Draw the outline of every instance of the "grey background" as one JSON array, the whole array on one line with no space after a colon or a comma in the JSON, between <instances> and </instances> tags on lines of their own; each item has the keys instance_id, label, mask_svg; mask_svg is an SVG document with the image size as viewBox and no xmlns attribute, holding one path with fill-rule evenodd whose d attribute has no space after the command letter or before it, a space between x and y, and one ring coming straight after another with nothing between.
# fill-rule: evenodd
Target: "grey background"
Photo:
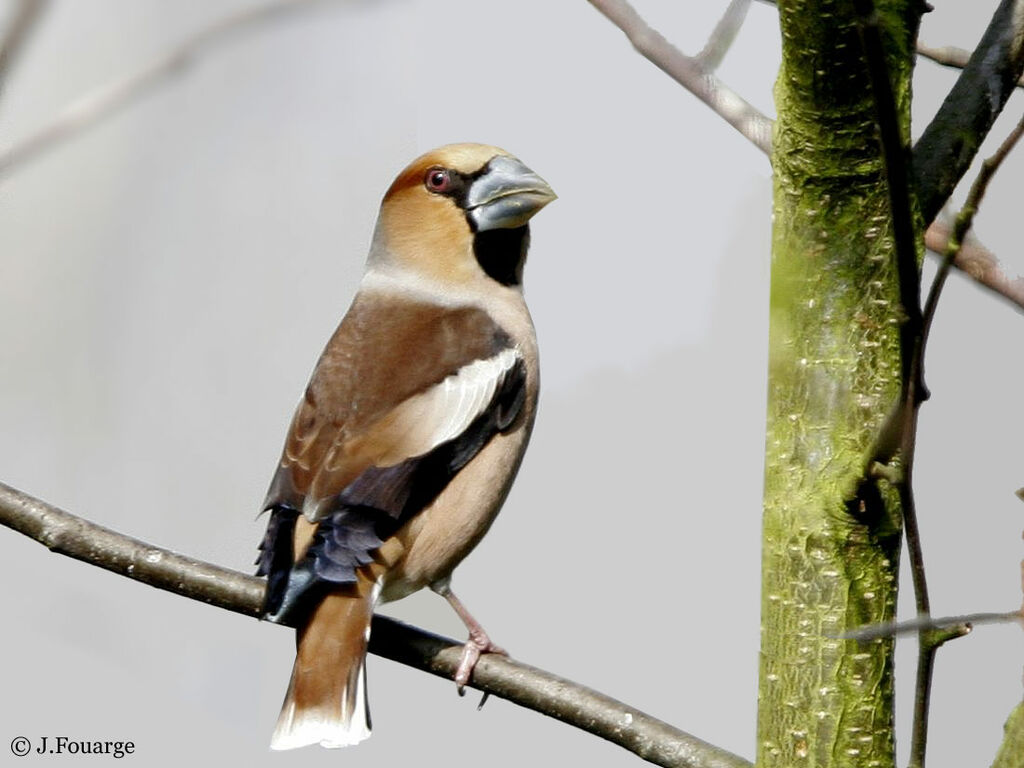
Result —
<instances>
[{"instance_id":1,"label":"grey background","mask_svg":"<svg viewBox=\"0 0 1024 768\"><path fill-rule=\"evenodd\" d=\"M320 349L348 304L359 275L380 197L395 173L415 155L443 142L474 140L505 146L547 178L562 198L536 218L526 285L542 348L544 386L538 425L517 485L493 531L456 574L456 589L497 640L519 659L581 681L744 756L754 756L759 612L759 555L770 212L769 165L756 149L646 61L586 2L384 1L330 4L239 37L203 56L183 77L0 183L0 479L114 529L227 566L249 569L264 522L254 520L293 409ZM451 683L372 657L368 665L375 737L343 754L315 749L276 755L266 749L292 663L292 632L172 596L54 555L12 532L0 532L0 753L17 735L134 740L136 765L398 765L630 764L636 759L616 747L496 699L478 714L475 696L458 699ZM941 304L927 366L934 397L922 412L917 478L926 556L936 613L1010 609L1019 604L1022 509L1012 492L1024 483L1020 446L1023 318L955 275ZM55 2L0 103L0 142L26 135L75 97L132 70L242 2L178 3L156 0ZM987 627L941 651L936 676L931 756L933 765L987 765L999 741L1003 720L1020 696L1024 650L1017 627ZM776 12L757 2L719 74L767 113L779 55ZM1018 234L1024 153L1018 151L993 183L977 228L1015 274L1024 263ZM697 52L726 4L647 1L636 7L683 50ZM930 43L973 47L995 2L937 1L921 36ZM443 633L461 636L461 626L440 598L421 593L385 611ZM955 79L953 72L922 61L916 79L915 119L918 133ZM901 759L906 757L915 647L908 639L899 650ZM1001 140L1022 109L1017 95L993 135ZM907 579L900 613L914 613Z\"/></svg>"}]
</instances>

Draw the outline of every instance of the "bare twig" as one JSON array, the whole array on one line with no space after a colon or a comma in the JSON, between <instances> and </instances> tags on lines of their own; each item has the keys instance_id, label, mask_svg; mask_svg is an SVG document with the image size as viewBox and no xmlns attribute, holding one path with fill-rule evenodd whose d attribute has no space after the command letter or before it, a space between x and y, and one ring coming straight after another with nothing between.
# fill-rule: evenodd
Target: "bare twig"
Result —
<instances>
[{"instance_id":1,"label":"bare twig","mask_svg":"<svg viewBox=\"0 0 1024 768\"><path fill-rule=\"evenodd\" d=\"M946 280L949 270L961 250L961 245L972 225L974 217L987 189L989 182L1004 160L1016 145L1024 132L1024 118L1022 118L993 155L985 160L980 171L971 188L964 206L957 216L943 255L943 260L933 281L924 310L922 336L922 354L935 313L939 296Z\"/></svg>"},{"instance_id":2,"label":"bare twig","mask_svg":"<svg viewBox=\"0 0 1024 768\"><path fill-rule=\"evenodd\" d=\"M961 69L966 67L972 53L965 49L954 46L933 47L918 41L916 48L918 54L938 64L952 68ZM1024 77L1017 79L1015 84L1016 88L1024 88Z\"/></svg>"},{"instance_id":3,"label":"bare twig","mask_svg":"<svg viewBox=\"0 0 1024 768\"><path fill-rule=\"evenodd\" d=\"M1010 302L1020 311L1024 311L1024 277L1010 278L1005 272L997 257L979 241L972 231L962 240L961 246L954 259L953 265L979 284ZM952 232L952 219L940 214L925 232L925 245L932 252L940 256L946 251Z\"/></svg>"},{"instance_id":4,"label":"bare twig","mask_svg":"<svg viewBox=\"0 0 1024 768\"><path fill-rule=\"evenodd\" d=\"M700 98L756 146L768 155L771 150L771 132L773 121L744 102L743 107L757 114L747 123L740 116L721 109L702 95L707 88L718 88L723 99L733 94L711 75L695 71L685 63L678 66L679 72L672 72L678 59L689 59L644 22L628 4L603 0L589 0L624 32L642 55ZM954 265L980 284L1024 309L1024 281L1012 281L1007 279L993 256L974 240L968 239L961 253L954 261ZM931 250L939 252L949 229L936 222L925 232L926 243ZM648 39L642 48L633 38ZM760 0L769 5L776 5L772 0Z\"/></svg>"},{"instance_id":5,"label":"bare twig","mask_svg":"<svg viewBox=\"0 0 1024 768\"><path fill-rule=\"evenodd\" d=\"M894 637L925 632L949 633L955 636L961 636L970 632L974 626L1002 623L1024 622L1024 613L1019 609L1014 611L1004 612L982 612L937 618L929 616L919 616L905 621L866 625L839 635L839 639L849 639L865 642L888 637Z\"/></svg>"},{"instance_id":6,"label":"bare twig","mask_svg":"<svg viewBox=\"0 0 1024 768\"><path fill-rule=\"evenodd\" d=\"M47 0L20 0L17 6L11 13L0 42L0 95L2 95L8 76L31 34L33 28L41 16L47 4Z\"/></svg>"},{"instance_id":7,"label":"bare twig","mask_svg":"<svg viewBox=\"0 0 1024 768\"><path fill-rule=\"evenodd\" d=\"M900 328L901 372L901 397L895 420L890 423L898 430L898 439L890 442L898 446L902 476L896 481L910 560L918 616L930 616L930 604L914 495L913 476L916 442L918 405L927 397L922 368L925 329L920 300L920 273L909 177L908 149L901 131L877 14L872 0L854 0L859 18L858 31L871 85L887 179L901 303L905 317ZM910 760L911 768L924 768L927 740L928 714L935 651L939 644L922 632L920 637Z\"/></svg>"},{"instance_id":8,"label":"bare twig","mask_svg":"<svg viewBox=\"0 0 1024 768\"><path fill-rule=\"evenodd\" d=\"M0 482L0 523L44 544L53 551L177 594L255 618L260 613L266 581L158 548L77 517ZM750 768L750 762L694 737L610 697L544 671L501 656L485 655L476 667L470 686L562 721L620 745L653 764L691 768ZM445 678L452 678L459 663L462 643L432 634L385 617L375 615L370 648L372 653Z\"/></svg>"},{"instance_id":9,"label":"bare twig","mask_svg":"<svg viewBox=\"0 0 1024 768\"><path fill-rule=\"evenodd\" d=\"M324 0L274 0L230 14L194 34L141 70L100 88L72 102L53 120L33 133L0 152L0 179L10 175L16 168L35 158L54 145L80 133L119 111L153 90L158 85L178 75L198 56L213 46L246 29L277 18L284 13L312 6Z\"/></svg>"},{"instance_id":10,"label":"bare twig","mask_svg":"<svg viewBox=\"0 0 1024 768\"><path fill-rule=\"evenodd\" d=\"M750 0L732 0L710 36L704 47L694 58L708 73L714 72L718 67L731 46L745 19L750 5Z\"/></svg>"},{"instance_id":11,"label":"bare twig","mask_svg":"<svg viewBox=\"0 0 1024 768\"><path fill-rule=\"evenodd\" d=\"M980 42L935 117L922 134L914 149L914 167L919 205L925 221L930 221L936 216L969 166L1024 71L1024 0L1001 0Z\"/></svg>"},{"instance_id":12,"label":"bare twig","mask_svg":"<svg viewBox=\"0 0 1024 768\"><path fill-rule=\"evenodd\" d=\"M765 153L770 151L772 121L731 90L700 64L696 58L685 55L645 22L626 0L589 0L589 2L623 32L637 51L701 100Z\"/></svg>"},{"instance_id":13,"label":"bare twig","mask_svg":"<svg viewBox=\"0 0 1024 768\"><path fill-rule=\"evenodd\" d=\"M910 765L916 768L923 768L927 741L928 715L933 666L937 649L948 640L961 636L969 629L945 631L936 629L931 618L913 491L913 474L918 410L921 403L927 397L923 377L923 367L928 337L943 287L991 179L1002 162L1024 133L1024 119L1022 119L992 157L985 161L948 238L942 261L916 325L910 373L904 383L903 399L896 413L883 430L879 438L879 453L873 458L886 463L891 457L891 447L895 446L903 466L902 476L897 482L903 513L918 613L919 650ZM895 436L886 433L894 428Z\"/></svg>"},{"instance_id":14,"label":"bare twig","mask_svg":"<svg viewBox=\"0 0 1024 768\"><path fill-rule=\"evenodd\" d=\"M872 0L854 0L860 18L858 28L872 89L888 187L901 302L906 318L901 327L902 372L903 400L913 383L910 378L915 336L921 326L920 277L909 181L909 149L902 136L880 31Z\"/></svg>"}]
</instances>

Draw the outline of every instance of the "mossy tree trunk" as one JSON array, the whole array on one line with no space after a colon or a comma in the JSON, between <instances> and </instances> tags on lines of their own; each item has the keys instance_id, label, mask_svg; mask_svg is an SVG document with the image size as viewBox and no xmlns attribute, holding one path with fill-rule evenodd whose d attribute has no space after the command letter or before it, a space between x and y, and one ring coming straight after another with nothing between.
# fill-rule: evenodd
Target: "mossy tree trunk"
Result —
<instances>
[{"instance_id":1,"label":"mossy tree trunk","mask_svg":"<svg viewBox=\"0 0 1024 768\"><path fill-rule=\"evenodd\" d=\"M901 383L900 327L903 320L885 169L876 129L877 113L861 51L853 0L779 0L784 59L776 87L778 117L773 144L774 212L769 381L763 545L762 624L758 728L758 766L894 765L892 640L858 643L837 638L847 628L894 619L901 526L897 493L883 482L860 487L874 440L899 399ZM910 79L920 4L907 0L878 0L877 7L901 129L909 137Z\"/></svg>"}]
</instances>

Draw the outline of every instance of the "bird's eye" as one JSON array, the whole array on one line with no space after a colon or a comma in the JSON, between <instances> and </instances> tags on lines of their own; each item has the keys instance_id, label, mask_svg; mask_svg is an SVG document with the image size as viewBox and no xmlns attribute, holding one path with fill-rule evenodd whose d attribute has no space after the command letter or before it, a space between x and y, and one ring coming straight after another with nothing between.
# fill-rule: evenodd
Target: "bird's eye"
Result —
<instances>
[{"instance_id":1,"label":"bird's eye","mask_svg":"<svg viewBox=\"0 0 1024 768\"><path fill-rule=\"evenodd\" d=\"M451 185L451 178L448 170L440 167L433 167L428 170L425 177L425 185L428 190L435 193L442 193L448 190Z\"/></svg>"}]
</instances>

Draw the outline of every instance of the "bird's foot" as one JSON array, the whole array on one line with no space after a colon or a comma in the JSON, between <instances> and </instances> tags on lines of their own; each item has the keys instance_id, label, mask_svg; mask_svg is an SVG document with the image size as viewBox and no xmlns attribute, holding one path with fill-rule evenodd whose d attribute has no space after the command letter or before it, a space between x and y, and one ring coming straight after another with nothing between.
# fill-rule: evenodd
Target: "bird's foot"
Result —
<instances>
[{"instance_id":1,"label":"bird's foot","mask_svg":"<svg viewBox=\"0 0 1024 768\"><path fill-rule=\"evenodd\" d=\"M459 696L465 695L465 687L469 682L476 665L482 653L490 653L505 656L509 655L506 651L492 642L484 630L478 625L470 629L469 638L464 645L459 665L456 671L455 680Z\"/></svg>"}]
</instances>

